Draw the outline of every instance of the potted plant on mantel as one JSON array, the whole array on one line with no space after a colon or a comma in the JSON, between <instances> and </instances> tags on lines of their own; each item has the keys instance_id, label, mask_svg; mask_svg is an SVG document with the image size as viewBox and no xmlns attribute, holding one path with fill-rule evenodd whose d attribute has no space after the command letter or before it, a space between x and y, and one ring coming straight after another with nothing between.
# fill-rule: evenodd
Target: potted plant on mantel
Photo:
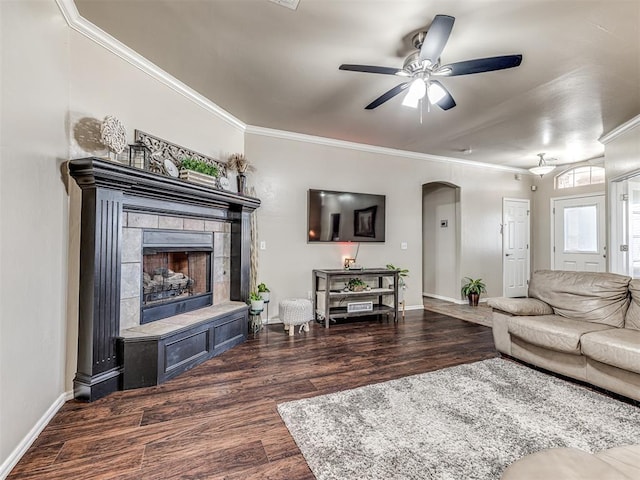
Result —
<instances>
[{"instance_id":1,"label":"potted plant on mantel","mask_svg":"<svg viewBox=\"0 0 640 480\"><path fill-rule=\"evenodd\" d=\"M179 177L188 181L211 187L216 187L216 182L219 175L219 170L217 166L191 157L187 157L181 160L181 167Z\"/></svg>"},{"instance_id":2,"label":"potted plant on mantel","mask_svg":"<svg viewBox=\"0 0 640 480\"><path fill-rule=\"evenodd\" d=\"M478 306L479 299L481 293L486 293L486 286L482 279L473 279L469 277L465 277L464 281L467 282L462 286L461 291L462 295L467 297L469 302L469 306Z\"/></svg>"}]
</instances>

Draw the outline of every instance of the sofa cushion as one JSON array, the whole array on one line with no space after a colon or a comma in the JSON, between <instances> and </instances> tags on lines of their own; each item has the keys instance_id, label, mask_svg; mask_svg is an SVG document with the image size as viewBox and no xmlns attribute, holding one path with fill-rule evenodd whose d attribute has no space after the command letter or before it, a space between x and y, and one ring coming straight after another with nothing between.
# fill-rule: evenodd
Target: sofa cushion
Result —
<instances>
[{"instance_id":1,"label":"sofa cushion","mask_svg":"<svg viewBox=\"0 0 640 480\"><path fill-rule=\"evenodd\" d=\"M508 330L510 334L532 344L557 351L577 355L581 354L580 343L581 336L586 333L601 330L608 330L612 327L603 324L586 322L578 320L569 319L556 315L543 315L539 316L517 316L508 318Z\"/></svg>"},{"instance_id":2,"label":"sofa cushion","mask_svg":"<svg viewBox=\"0 0 640 480\"><path fill-rule=\"evenodd\" d=\"M624 327L633 329L640 330L640 279L632 279L629 285L629 289L631 296L631 300L625 319L625 323Z\"/></svg>"},{"instance_id":3,"label":"sofa cushion","mask_svg":"<svg viewBox=\"0 0 640 480\"><path fill-rule=\"evenodd\" d=\"M553 314L553 309L547 304L540 300L533 298L516 298L496 297L487 300L487 304L493 308L510 314L523 316L536 315L546 315Z\"/></svg>"},{"instance_id":4,"label":"sofa cushion","mask_svg":"<svg viewBox=\"0 0 640 480\"><path fill-rule=\"evenodd\" d=\"M628 287L631 277L607 273L540 270L533 273L529 288L529 297L537 298L550 305L556 314L570 319L605 324L616 327L623 327L629 302Z\"/></svg>"},{"instance_id":5,"label":"sofa cushion","mask_svg":"<svg viewBox=\"0 0 640 480\"><path fill-rule=\"evenodd\" d=\"M595 332L591 332L584 335L581 340L581 350L584 355L597 361L622 369L631 371L640 374L640 330L621 328Z\"/></svg>"}]
</instances>

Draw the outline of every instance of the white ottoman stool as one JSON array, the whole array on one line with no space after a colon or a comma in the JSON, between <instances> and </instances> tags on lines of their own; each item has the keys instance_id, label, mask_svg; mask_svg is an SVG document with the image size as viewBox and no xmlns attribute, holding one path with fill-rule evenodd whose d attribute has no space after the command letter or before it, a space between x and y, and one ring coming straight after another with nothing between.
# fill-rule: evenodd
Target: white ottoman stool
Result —
<instances>
[{"instance_id":1,"label":"white ottoman stool","mask_svg":"<svg viewBox=\"0 0 640 480\"><path fill-rule=\"evenodd\" d=\"M289 335L293 336L295 332L295 326L300 325L300 333L304 329L305 331L309 332L309 323L313 318L313 309L311 301L306 299L285 299L279 302L279 315L284 325L284 329L289 331Z\"/></svg>"}]
</instances>

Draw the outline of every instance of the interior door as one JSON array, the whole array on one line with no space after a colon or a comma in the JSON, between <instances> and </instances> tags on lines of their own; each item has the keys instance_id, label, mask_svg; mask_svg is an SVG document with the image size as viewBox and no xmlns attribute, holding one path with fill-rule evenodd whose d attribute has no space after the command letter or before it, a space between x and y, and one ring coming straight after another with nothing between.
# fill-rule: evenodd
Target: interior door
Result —
<instances>
[{"instance_id":1,"label":"interior door","mask_svg":"<svg viewBox=\"0 0 640 480\"><path fill-rule=\"evenodd\" d=\"M503 243L503 274L504 296L509 297L526 297L528 290L528 283L530 267L529 243L530 229L530 207L529 200L517 199L503 199L503 221L502 225Z\"/></svg>"},{"instance_id":2,"label":"interior door","mask_svg":"<svg viewBox=\"0 0 640 480\"><path fill-rule=\"evenodd\" d=\"M553 200L553 263L552 268L558 270L606 272L605 215L605 195L593 195L593 196L577 197Z\"/></svg>"}]
</instances>

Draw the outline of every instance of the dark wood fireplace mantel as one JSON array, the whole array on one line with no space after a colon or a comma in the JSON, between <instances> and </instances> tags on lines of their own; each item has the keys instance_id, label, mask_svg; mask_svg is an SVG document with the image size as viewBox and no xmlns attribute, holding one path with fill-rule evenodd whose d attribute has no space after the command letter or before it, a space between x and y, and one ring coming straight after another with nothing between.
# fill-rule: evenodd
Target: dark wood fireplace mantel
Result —
<instances>
[{"instance_id":1,"label":"dark wood fireplace mantel","mask_svg":"<svg viewBox=\"0 0 640 480\"><path fill-rule=\"evenodd\" d=\"M245 301L249 293L250 261L250 215L260 204L260 200L226 191L217 190L97 158L86 158L68 161L69 173L82 190L80 262L79 323L78 367L74 383L75 398L91 401L122 388L122 360L117 351L117 341L120 331L120 280L122 237L122 220L124 212L137 212L170 215L223 221L231 223L230 282L230 300Z\"/></svg>"}]
</instances>

